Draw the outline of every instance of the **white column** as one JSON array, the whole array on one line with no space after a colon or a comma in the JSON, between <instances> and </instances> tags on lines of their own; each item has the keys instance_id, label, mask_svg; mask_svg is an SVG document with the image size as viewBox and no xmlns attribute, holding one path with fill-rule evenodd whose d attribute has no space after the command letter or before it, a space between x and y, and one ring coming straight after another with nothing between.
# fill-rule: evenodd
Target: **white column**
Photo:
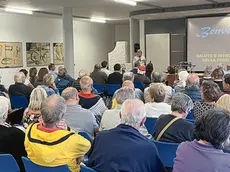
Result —
<instances>
[{"instance_id":1,"label":"white column","mask_svg":"<svg viewBox=\"0 0 230 172\"><path fill-rule=\"evenodd\" d=\"M74 45L73 28L73 21L72 8L70 7L64 7L63 10L63 19L62 17L63 25L63 33L64 49L64 53L65 57L64 64L65 68L67 69L70 76L75 77L74 75L75 73L74 54Z\"/></svg>"},{"instance_id":2,"label":"white column","mask_svg":"<svg viewBox=\"0 0 230 172\"><path fill-rule=\"evenodd\" d=\"M146 53L145 52L145 21L144 20L140 20L139 22L140 32L140 49L142 50L143 54L144 57Z\"/></svg>"},{"instance_id":3,"label":"white column","mask_svg":"<svg viewBox=\"0 0 230 172\"><path fill-rule=\"evenodd\" d=\"M129 24L130 28L129 26L130 32L130 62L132 63L134 51L134 47L133 32L133 20L131 17L129 20Z\"/></svg>"}]
</instances>

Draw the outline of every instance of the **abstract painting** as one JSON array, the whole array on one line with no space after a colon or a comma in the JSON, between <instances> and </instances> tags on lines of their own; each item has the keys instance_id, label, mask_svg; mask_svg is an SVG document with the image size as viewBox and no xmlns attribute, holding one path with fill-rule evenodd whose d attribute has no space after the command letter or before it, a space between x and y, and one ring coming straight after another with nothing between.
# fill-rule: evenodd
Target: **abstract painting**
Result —
<instances>
[{"instance_id":1,"label":"abstract painting","mask_svg":"<svg viewBox=\"0 0 230 172\"><path fill-rule=\"evenodd\" d=\"M64 64L64 44L62 43L53 43L53 58L54 58L53 60L55 65L60 65Z\"/></svg>"},{"instance_id":2,"label":"abstract painting","mask_svg":"<svg viewBox=\"0 0 230 172\"><path fill-rule=\"evenodd\" d=\"M50 64L51 63L50 48L50 43L26 43L26 51L27 67L36 66L46 66Z\"/></svg>"},{"instance_id":3,"label":"abstract painting","mask_svg":"<svg viewBox=\"0 0 230 172\"><path fill-rule=\"evenodd\" d=\"M1 68L6 67L22 67L23 65L22 48L22 43L20 42L1 42L0 45L0 66Z\"/></svg>"}]
</instances>

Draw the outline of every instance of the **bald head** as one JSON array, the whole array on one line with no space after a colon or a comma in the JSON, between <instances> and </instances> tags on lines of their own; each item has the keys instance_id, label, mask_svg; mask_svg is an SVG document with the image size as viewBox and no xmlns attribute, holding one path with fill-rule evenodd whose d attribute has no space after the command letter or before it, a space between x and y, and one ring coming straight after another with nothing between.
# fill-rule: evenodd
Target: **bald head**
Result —
<instances>
[{"instance_id":1,"label":"bald head","mask_svg":"<svg viewBox=\"0 0 230 172\"><path fill-rule=\"evenodd\" d=\"M144 103L140 100L136 99L128 99L130 100L126 100L122 105L121 112L121 123L132 126L133 127L137 129L139 129L144 124L146 116L146 112Z\"/></svg>"},{"instance_id":2,"label":"bald head","mask_svg":"<svg viewBox=\"0 0 230 172\"><path fill-rule=\"evenodd\" d=\"M90 91L88 90L92 89L93 82L92 78L88 76L85 76L81 78L80 83L80 84L82 91Z\"/></svg>"},{"instance_id":3,"label":"bald head","mask_svg":"<svg viewBox=\"0 0 230 172\"><path fill-rule=\"evenodd\" d=\"M198 86L199 88L199 76L196 74L190 74L187 79L186 84L187 87L189 88L193 86Z\"/></svg>"},{"instance_id":4,"label":"bald head","mask_svg":"<svg viewBox=\"0 0 230 172\"><path fill-rule=\"evenodd\" d=\"M124 81L122 85L122 87L128 87L134 90L135 88L133 82L129 80L125 81Z\"/></svg>"},{"instance_id":5,"label":"bald head","mask_svg":"<svg viewBox=\"0 0 230 172\"><path fill-rule=\"evenodd\" d=\"M77 89L72 87L69 87L64 90L63 91L61 96L67 101L70 100L76 100L78 97L78 93Z\"/></svg>"}]
</instances>

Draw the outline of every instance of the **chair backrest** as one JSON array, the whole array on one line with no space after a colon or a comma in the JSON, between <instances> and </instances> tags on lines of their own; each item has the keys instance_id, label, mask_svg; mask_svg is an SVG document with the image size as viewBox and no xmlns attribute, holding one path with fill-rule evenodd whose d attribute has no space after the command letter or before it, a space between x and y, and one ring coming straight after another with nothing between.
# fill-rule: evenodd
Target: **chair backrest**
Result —
<instances>
[{"instance_id":1,"label":"chair backrest","mask_svg":"<svg viewBox=\"0 0 230 172\"><path fill-rule=\"evenodd\" d=\"M162 142L154 140L153 141L157 148L159 153L160 158L162 162L165 167L170 167L172 168L174 163L174 159L176 156L176 152L179 145L178 143L170 143Z\"/></svg>"},{"instance_id":2,"label":"chair backrest","mask_svg":"<svg viewBox=\"0 0 230 172\"><path fill-rule=\"evenodd\" d=\"M119 85L107 84L106 86L108 95L113 95L117 90L121 88L121 86Z\"/></svg>"},{"instance_id":3,"label":"chair backrest","mask_svg":"<svg viewBox=\"0 0 230 172\"><path fill-rule=\"evenodd\" d=\"M12 107L12 109L21 108L27 108L28 106L28 101L25 96L10 96L10 100Z\"/></svg>"},{"instance_id":4,"label":"chair backrest","mask_svg":"<svg viewBox=\"0 0 230 172\"><path fill-rule=\"evenodd\" d=\"M134 84L135 88L137 88L143 91L144 91L144 84L140 81L135 81Z\"/></svg>"},{"instance_id":5,"label":"chair backrest","mask_svg":"<svg viewBox=\"0 0 230 172\"><path fill-rule=\"evenodd\" d=\"M46 167L38 165L32 162L32 161L25 157L22 157L22 160L25 167L25 170L29 172L31 171L32 172L70 172L70 171L67 165L60 166L56 167Z\"/></svg>"},{"instance_id":6,"label":"chair backrest","mask_svg":"<svg viewBox=\"0 0 230 172\"><path fill-rule=\"evenodd\" d=\"M95 170L86 166L81 165L80 167L81 171L82 172L97 172Z\"/></svg>"},{"instance_id":7,"label":"chair backrest","mask_svg":"<svg viewBox=\"0 0 230 172\"><path fill-rule=\"evenodd\" d=\"M153 134L155 127L155 123L156 125L157 118L149 117L147 117L145 123L145 125L147 129L149 134Z\"/></svg>"},{"instance_id":8,"label":"chair backrest","mask_svg":"<svg viewBox=\"0 0 230 172\"><path fill-rule=\"evenodd\" d=\"M0 171L9 172L20 172L19 166L18 165L16 161L12 155L10 154L0 154L0 166L1 170Z\"/></svg>"},{"instance_id":9,"label":"chair backrest","mask_svg":"<svg viewBox=\"0 0 230 172\"><path fill-rule=\"evenodd\" d=\"M77 133L86 139L92 144L93 140L92 139L88 133L84 131L80 131Z\"/></svg>"},{"instance_id":10,"label":"chair backrest","mask_svg":"<svg viewBox=\"0 0 230 172\"><path fill-rule=\"evenodd\" d=\"M93 84L93 86L98 92L98 94L103 94L105 90L105 86L102 84Z\"/></svg>"}]
</instances>

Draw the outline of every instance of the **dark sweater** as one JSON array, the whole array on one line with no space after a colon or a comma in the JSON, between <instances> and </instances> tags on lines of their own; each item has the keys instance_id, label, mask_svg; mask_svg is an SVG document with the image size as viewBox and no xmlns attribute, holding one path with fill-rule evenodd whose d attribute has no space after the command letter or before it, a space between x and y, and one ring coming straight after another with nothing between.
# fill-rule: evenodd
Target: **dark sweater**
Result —
<instances>
[{"instance_id":1,"label":"dark sweater","mask_svg":"<svg viewBox=\"0 0 230 172\"><path fill-rule=\"evenodd\" d=\"M108 80L108 84L122 85L122 81L123 75L119 72L113 72L113 73L109 75Z\"/></svg>"},{"instance_id":2,"label":"dark sweater","mask_svg":"<svg viewBox=\"0 0 230 172\"><path fill-rule=\"evenodd\" d=\"M22 83L15 83L15 84L10 86L9 89L9 96L25 96L29 102L30 95L32 91L32 88L27 86Z\"/></svg>"}]
</instances>

